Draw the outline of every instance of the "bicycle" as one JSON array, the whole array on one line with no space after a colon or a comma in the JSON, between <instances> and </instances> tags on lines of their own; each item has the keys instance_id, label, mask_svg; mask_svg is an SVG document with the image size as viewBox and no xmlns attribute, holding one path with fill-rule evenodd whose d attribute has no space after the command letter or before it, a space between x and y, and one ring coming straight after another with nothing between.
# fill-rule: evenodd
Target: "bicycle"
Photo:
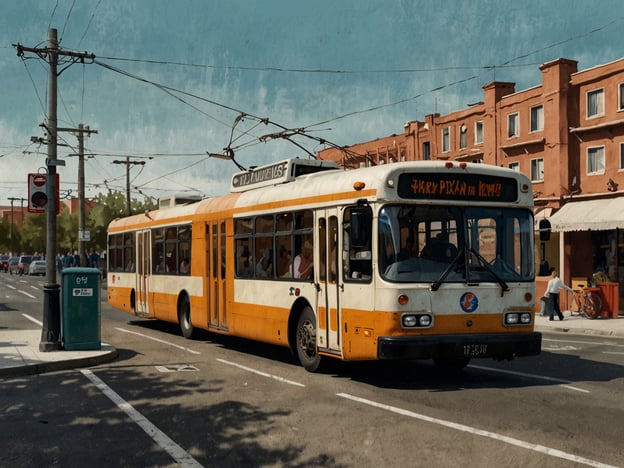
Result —
<instances>
[{"instance_id":1,"label":"bicycle","mask_svg":"<svg viewBox=\"0 0 624 468\"><path fill-rule=\"evenodd\" d=\"M582 289L573 291L570 311L571 315L580 315L593 320L601 315L603 303L602 302L602 298L597 294L591 291L586 291Z\"/></svg>"}]
</instances>

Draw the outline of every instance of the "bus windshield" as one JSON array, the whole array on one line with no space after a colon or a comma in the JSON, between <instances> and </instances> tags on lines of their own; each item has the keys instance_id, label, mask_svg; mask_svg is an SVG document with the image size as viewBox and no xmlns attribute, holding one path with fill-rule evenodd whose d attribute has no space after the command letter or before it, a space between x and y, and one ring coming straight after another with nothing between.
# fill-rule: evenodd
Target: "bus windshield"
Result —
<instances>
[{"instance_id":1,"label":"bus windshield","mask_svg":"<svg viewBox=\"0 0 624 468\"><path fill-rule=\"evenodd\" d=\"M533 243L533 224L532 213L525 209L490 207L467 207L428 205L387 205L381 209L379 216L379 270L383 279L392 282L420 282L431 283L436 290L442 282L462 282L466 283L497 282L507 291L507 282L530 281L534 280Z\"/></svg>"}]
</instances>

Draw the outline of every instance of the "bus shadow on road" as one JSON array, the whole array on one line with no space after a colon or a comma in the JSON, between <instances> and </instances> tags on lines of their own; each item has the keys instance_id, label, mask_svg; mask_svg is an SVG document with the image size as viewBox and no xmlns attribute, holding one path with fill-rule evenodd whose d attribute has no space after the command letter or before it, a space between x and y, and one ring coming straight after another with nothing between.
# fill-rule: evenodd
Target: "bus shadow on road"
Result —
<instances>
[{"instance_id":1,"label":"bus shadow on road","mask_svg":"<svg viewBox=\"0 0 624 468\"><path fill-rule=\"evenodd\" d=\"M556 353L542 351L541 355L500 362L490 359L473 359L466 369L459 371L451 371L437 367L432 360L380 361L355 361L347 362L325 357L318 373L345 379L349 379L382 388L440 391L455 391L465 389L492 388L518 388L540 386L549 386L580 381L610 381L618 379L624 374L623 366L583 358L578 355ZM229 336L198 329L196 338L188 341L189 345L215 345L234 352L291 366L300 367L297 357L292 354L289 348L259 342L243 338ZM181 333L178 325L156 320L133 320L128 324L140 328L157 331L179 337Z\"/></svg>"}]
</instances>

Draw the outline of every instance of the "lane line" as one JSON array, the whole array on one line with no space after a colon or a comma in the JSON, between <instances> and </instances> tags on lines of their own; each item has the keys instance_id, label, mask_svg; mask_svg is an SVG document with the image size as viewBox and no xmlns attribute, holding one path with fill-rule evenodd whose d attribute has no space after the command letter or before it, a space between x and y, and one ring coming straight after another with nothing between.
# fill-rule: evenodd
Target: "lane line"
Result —
<instances>
[{"instance_id":1,"label":"lane line","mask_svg":"<svg viewBox=\"0 0 624 468\"><path fill-rule=\"evenodd\" d=\"M450 428L456 430L493 439L498 441L537 452L553 457L560 458L578 463L601 468L617 468L617 467L579 456L566 452L541 445L523 441L515 438L449 421L431 417L400 408L376 402L344 393L338 393L337 396L370 406L388 411L397 414Z\"/></svg>"},{"instance_id":2,"label":"lane line","mask_svg":"<svg viewBox=\"0 0 624 468\"><path fill-rule=\"evenodd\" d=\"M305 387L305 385L297 382L293 381L271 374L251 368L229 361L223 359L217 358L216 361L235 367L266 377L288 384L301 387Z\"/></svg>"},{"instance_id":3,"label":"lane line","mask_svg":"<svg viewBox=\"0 0 624 468\"><path fill-rule=\"evenodd\" d=\"M624 344L618 344L611 341L601 341L603 342L595 341L587 341L567 339L568 340L556 339L549 339L543 338L542 341L548 341L566 343L586 344L589 345L607 345L611 347L624 347Z\"/></svg>"},{"instance_id":4,"label":"lane line","mask_svg":"<svg viewBox=\"0 0 624 468\"><path fill-rule=\"evenodd\" d=\"M5 286L13 290L16 290L17 288L9 284L5 284Z\"/></svg>"},{"instance_id":5,"label":"lane line","mask_svg":"<svg viewBox=\"0 0 624 468\"><path fill-rule=\"evenodd\" d=\"M22 313L22 316L31 321L41 326L44 324L40 321L29 315L25 313Z\"/></svg>"},{"instance_id":6,"label":"lane line","mask_svg":"<svg viewBox=\"0 0 624 468\"><path fill-rule=\"evenodd\" d=\"M170 342L157 338L144 334L116 327L115 329L122 332L139 336L148 339L164 344L175 347L193 354L199 355L202 353Z\"/></svg>"},{"instance_id":7,"label":"lane line","mask_svg":"<svg viewBox=\"0 0 624 468\"><path fill-rule=\"evenodd\" d=\"M590 391L582 388L570 385L572 382L566 380L550 377L538 375L515 371L501 369L491 368L483 366L473 365L469 365L468 367L487 371L494 372L528 378L533 379L546 381L556 383L565 388L583 393L591 393Z\"/></svg>"},{"instance_id":8,"label":"lane line","mask_svg":"<svg viewBox=\"0 0 624 468\"><path fill-rule=\"evenodd\" d=\"M80 372L86 377L106 396L119 408L127 414L130 418L136 424L177 462L182 466L190 468L201 467L203 466L187 452L163 432L159 429L137 410L92 372L83 368Z\"/></svg>"},{"instance_id":9,"label":"lane line","mask_svg":"<svg viewBox=\"0 0 624 468\"><path fill-rule=\"evenodd\" d=\"M31 298L35 299L36 297L26 292L21 290L17 290L17 292L18 292L29 297L30 298Z\"/></svg>"}]
</instances>

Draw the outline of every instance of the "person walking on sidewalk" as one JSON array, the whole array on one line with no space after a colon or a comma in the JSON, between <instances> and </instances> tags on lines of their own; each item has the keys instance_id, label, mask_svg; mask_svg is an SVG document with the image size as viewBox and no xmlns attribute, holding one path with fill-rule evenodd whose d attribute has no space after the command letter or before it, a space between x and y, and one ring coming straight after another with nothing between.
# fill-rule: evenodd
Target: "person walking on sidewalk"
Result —
<instances>
[{"instance_id":1,"label":"person walking on sidewalk","mask_svg":"<svg viewBox=\"0 0 624 468\"><path fill-rule=\"evenodd\" d=\"M549 316L550 321L554 320L554 315L556 311L560 321L564 320L564 317L560 309L559 302L559 295L560 289L564 289L573 292L573 289L569 287L559 278L556 270L552 268L551 276L552 276L547 285L545 296L546 295L550 298Z\"/></svg>"}]
</instances>

